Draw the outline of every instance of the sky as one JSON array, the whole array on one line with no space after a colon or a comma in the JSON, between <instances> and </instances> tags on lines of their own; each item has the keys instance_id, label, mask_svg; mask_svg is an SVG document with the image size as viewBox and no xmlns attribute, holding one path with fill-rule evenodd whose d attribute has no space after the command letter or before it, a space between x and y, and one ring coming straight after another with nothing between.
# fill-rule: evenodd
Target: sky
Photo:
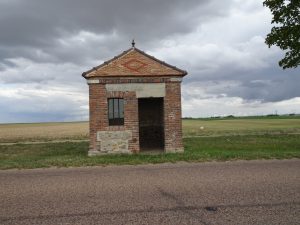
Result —
<instances>
[{"instance_id":1,"label":"sky","mask_svg":"<svg viewBox=\"0 0 300 225\"><path fill-rule=\"evenodd\" d=\"M117 55L131 47L131 40L135 39L136 47L157 58L188 71L188 75L184 79L182 85L182 108L184 117L204 117L233 115L237 116L300 113L300 68L283 70L278 66L278 62L285 54L277 47L269 48L264 42L265 36L270 32L272 16L268 8L264 8L260 0L141 0L25 0L0 0L0 123L30 122L73 121L88 120L88 86L81 73Z\"/></svg>"}]
</instances>

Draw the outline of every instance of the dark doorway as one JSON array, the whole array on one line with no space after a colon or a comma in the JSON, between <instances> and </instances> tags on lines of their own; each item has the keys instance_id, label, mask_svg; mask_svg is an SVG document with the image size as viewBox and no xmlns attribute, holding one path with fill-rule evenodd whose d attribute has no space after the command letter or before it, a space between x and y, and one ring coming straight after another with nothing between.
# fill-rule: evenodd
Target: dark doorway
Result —
<instances>
[{"instance_id":1,"label":"dark doorway","mask_svg":"<svg viewBox=\"0 0 300 225\"><path fill-rule=\"evenodd\" d=\"M147 151L164 150L164 130L163 107L163 98L138 98L139 120L139 129L140 151Z\"/></svg>"}]
</instances>

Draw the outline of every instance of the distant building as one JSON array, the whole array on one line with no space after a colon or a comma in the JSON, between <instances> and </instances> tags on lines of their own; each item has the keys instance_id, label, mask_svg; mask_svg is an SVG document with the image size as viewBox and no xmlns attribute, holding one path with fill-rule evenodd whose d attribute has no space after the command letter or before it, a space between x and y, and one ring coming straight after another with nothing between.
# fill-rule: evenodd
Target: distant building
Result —
<instances>
[{"instance_id":1,"label":"distant building","mask_svg":"<svg viewBox=\"0 0 300 225\"><path fill-rule=\"evenodd\" d=\"M136 153L149 150L160 150L166 152L183 152L181 113L181 81L187 72L170 65L155 58L136 48L133 41L132 47L121 54L106 62L82 74L89 86L90 126L90 140L89 155L94 155L110 153Z\"/></svg>"}]
</instances>

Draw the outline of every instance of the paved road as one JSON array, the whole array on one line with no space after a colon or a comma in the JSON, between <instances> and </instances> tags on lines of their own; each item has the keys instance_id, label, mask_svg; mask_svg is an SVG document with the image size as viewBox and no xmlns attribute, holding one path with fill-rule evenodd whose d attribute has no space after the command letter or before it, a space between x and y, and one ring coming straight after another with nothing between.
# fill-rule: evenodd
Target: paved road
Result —
<instances>
[{"instance_id":1,"label":"paved road","mask_svg":"<svg viewBox=\"0 0 300 225\"><path fill-rule=\"evenodd\" d=\"M207 225L212 224L229 225L258 224L262 225L275 224L300 224L300 160L287 160L275 161L251 161L199 163L190 164L186 163L136 166L118 166L83 168L20 170L0 171L0 224L103 224L108 225L119 224L202 224Z\"/></svg>"}]
</instances>

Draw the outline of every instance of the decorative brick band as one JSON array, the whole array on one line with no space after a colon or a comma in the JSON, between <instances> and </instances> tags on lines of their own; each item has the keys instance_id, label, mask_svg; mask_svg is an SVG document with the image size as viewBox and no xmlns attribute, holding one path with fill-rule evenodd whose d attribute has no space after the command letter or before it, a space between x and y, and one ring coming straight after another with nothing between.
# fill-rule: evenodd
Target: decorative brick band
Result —
<instances>
[{"instance_id":1,"label":"decorative brick band","mask_svg":"<svg viewBox=\"0 0 300 225\"><path fill-rule=\"evenodd\" d=\"M117 78L97 78L87 79L87 83L90 84L98 84L96 83L105 84L114 84L133 83L163 83L176 82L180 82L182 81L182 77L178 77L174 76L175 77L161 77L157 78L153 77L144 77L140 78L132 77L121 78L123 77Z\"/></svg>"}]
</instances>

